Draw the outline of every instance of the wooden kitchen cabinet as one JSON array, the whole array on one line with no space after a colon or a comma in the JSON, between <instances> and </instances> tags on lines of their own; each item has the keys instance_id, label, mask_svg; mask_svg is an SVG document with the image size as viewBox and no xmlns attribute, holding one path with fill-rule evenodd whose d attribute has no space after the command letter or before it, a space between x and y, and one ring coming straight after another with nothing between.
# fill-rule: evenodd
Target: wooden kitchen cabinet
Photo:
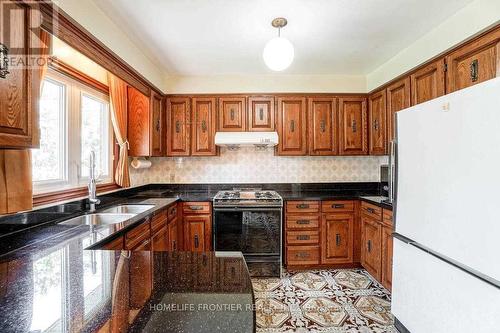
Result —
<instances>
[{"instance_id":1,"label":"wooden kitchen cabinet","mask_svg":"<svg viewBox=\"0 0 500 333\"><path fill-rule=\"evenodd\" d=\"M364 155L368 154L368 141L367 118L367 105L366 98L362 97L343 97L339 99L339 132L340 136L339 145L339 155Z\"/></svg>"},{"instance_id":2,"label":"wooden kitchen cabinet","mask_svg":"<svg viewBox=\"0 0 500 333\"><path fill-rule=\"evenodd\" d=\"M169 249L169 243L168 236L169 232L168 227L169 226L165 225L154 234L151 239L152 246L152 250L155 251L168 251Z\"/></svg>"},{"instance_id":3,"label":"wooden kitchen cabinet","mask_svg":"<svg viewBox=\"0 0 500 333\"><path fill-rule=\"evenodd\" d=\"M211 215L188 215L183 217L184 231L184 242L185 250L195 252L205 252L211 250Z\"/></svg>"},{"instance_id":4,"label":"wooden kitchen cabinet","mask_svg":"<svg viewBox=\"0 0 500 333\"><path fill-rule=\"evenodd\" d=\"M150 98L131 86L127 86L127 91L128 128L127 131L129 146L129 156L134 157L147 156L151 156L151 147L152 127L151 129L152 119L150 109Z\"/></svg>"},{"instance_id":5,"label":"wooden kitchen cabinet","mask_svg":"<svg viewBox=\"0 0 500 333\"><path fill-rule=\"evenodd\" d=\"M192 110L191 127L192 131L191 138L191 156L213 156L217 155L218 150L215 144L216 122L216 98L192 98Z\"/></svg>"},{"instance_id":6,"label":"wooden kitchen cabinet","mask_svg":"<svg viewBox=\"0 0 500 333\"><path fill-rule=\"evenodd\" d=\"M446 57L447 71L447 79L446 92L449 93L477 84L496 77L500 71L500 27L487 34L475 39L447 55Z\"/></svg>"},{"instance_id":7,"label":"wooden kitchen cabinet","mask_svg":"<svg viewBox=\"0 0 500 333\"><path fill-rule=\"evenodd\" d=\"M277 154L285 156L303 156L307 154L307 143L306 139L307 135L307 130L306 99L303 97L278 97L277 102L277 127L279 138L279 143L277 147Z\"/></svg>"},{"instance_id":8,"label":"wooden kitchen cabinet","mask_svg":"<svg viewBox=\"0 0 500 333\"><path fill-rule=\"evenodd\" d=\"M338 155L338 121L337 102L335 98L325 97L314 97L308 99L308 121L309 155Z\"/></svg>"},{"instance_id":9,"label":"wooden kitchen cabinet","mask_svg":"<svg viewBox=\"0 0 500 333\"><path fill-rule=\"evenodd\" d=\"M361 219L362 244L361 255L361 264L376 280L381 281L381 240L382 234L380 221L366 215L362 214Z\"/></svg>"},{"instance_id":10,"label":"wooden kitchen cabinet","mask_svg":"<svg viewBox=\"0 0 500 333\"><path fill-rule=\"evenodd\" d=\"M273 96L249 96L248 99L248 126L247 130L252 132L255 131L275 131L275 109L274 107L275 101Z\"/></svg>"},{"instance_id":11,"label":"wooden kitchen cabinet","mask_svg":"<svg viewBox=\"0 0 500 333\"><path fill-rule=\"evenodd\" d=\"M174 97L167 99L167 156L189 156L190 154L190 111L190 101L189 97Z\"/></svg>"},{"instance_id":12,"label":"wooden kitchen cabinet","mask_svg":"<svg viewBox=\"0 0 500 333\"><path fill-rule=\"evenodd\" d=\"M38 68L15 67L11 65L8 69L9 73L4 78L0 78L0 148L39 148L39 121L38 112L40 93L40 72ZM14 62L27 63L28 58L37 56L32 54L32 48L41 48L38 42L41 32L38 22L40 18L40 12L27 4L21 2L3 0L1 5L5 15L15 12L19 15L11 15L8 24L12 32L2 31L2 42L9 50L9 57L14 56Z\"/></svg>"},{"instance_id":13,"label":"wooden kitchen cabinet","mask_svg":"<svg viewBox=\"0 0 500 333\"><path fill-rule=\"evenodd\" d=\"M166 156L165 137L165 101L164 97L157 93L153 91L151 94L151 115L152 119L151 128L151 156Z\"/></svg>"},{"instance_id":14,"label":"wooden kitchen cabinet","mask_svg":"<svg viewBox=\"0 0 500 333\"><path fill-rule=\"evenodd\" d=\"M235 132L246 131L246 118L247 118L245 97L220 97L219 100L219 109L218 114L219 122L219 126L218 130L224 132Z\"/></svg>"},{"instance_id":15,"label":"wooden kitchen cabinet","mask_svg":"<svg viewBox=\"0 0 500 333\"><path fill-rule=\"evenodd\" d=\"M323 214L321 233L321 264L345 264L353 262L353 231L354 217L352 213L338 213L334 214Z\"/></svg>"},{"instance_id":16,"label":"wooden kitchen cabinet","mask_svg":"<svg viewBox=\"0 0 500 333\"><path fill-rule=\"evenodd\" d=\"M374 93L369 96L369 114L368 118L369 142L369 155L385 155L387 152L387 135L386 126L387 122L386 97L386 90L381 90Z\"/></svg>"},{"instance_id":17,"label":"wooden kitchen cabinet","mask_svg":"<svg viewBox=\"0 0 500 333\"><path fill-rule=\"evenodd\" d=\"M168 227L168 242L169 242L168 246L168 250L171 251L175 251L179 250L179 234L178 219L175 219L169 223L167 227Z\"/></svg>"},{"instance_id":18,"label":"wooden kitchen cabinet","mask_svg":"<svg viewBox=\"0 0 500 333\"><path fill-rule=\"evenodd\" d=\"M445 93L445 62L444 58L441 58L419 69L410 75L411 99L411 106L419 104L444 95Z\"/></svg>"},{"instance_id":19,"label":"wooden kitchen cabinet","mask_svg":"<svg viewBox=\"0 0 500 333\"><path fill-rule=\"evenodd\" d=\"M396 112L406 108L410 107L410 77L406 77L392 84L386 88L387 108L387 141L392 141L395 137L395 116Z\"/></svg>"},{"instance_id":20,"label":"wooden kitchen cabinet","mask_svg":"<svg viewBox=\"0 0 500 333\"><path fill-rule=\"evenodd\" d=\"M381 231L381 246L382 250L381 259L381 283L386 289L391 290L392 286L392 277L393 255L393 238L392 234L393 230L391 226L383 225Z\"/></svg>"}]
</instances>

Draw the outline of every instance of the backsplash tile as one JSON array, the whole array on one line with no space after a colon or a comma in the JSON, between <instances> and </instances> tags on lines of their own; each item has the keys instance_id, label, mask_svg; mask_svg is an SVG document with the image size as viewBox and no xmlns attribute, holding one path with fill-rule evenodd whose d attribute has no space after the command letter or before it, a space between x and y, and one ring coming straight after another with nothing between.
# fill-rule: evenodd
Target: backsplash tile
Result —
<instances>
[{"instance_id":1,"label":"backsplash tile","mask_svg":"<svg viewBox=\"0 0 500 333\"><path fill-rule=\"evenodd\" d=\"M387 157L383 156L323 157L314 157L310 156L300 157L289 157L275 156L273 149L257 150L251 146L234 151L222 147L219 157L157 158L151 158L152 168L137 170L130 168L132 186L150 183L292 183L299 182L303 183L320 182L380 182L380 165L387 163Z\"/></svg>"}]
</instances>

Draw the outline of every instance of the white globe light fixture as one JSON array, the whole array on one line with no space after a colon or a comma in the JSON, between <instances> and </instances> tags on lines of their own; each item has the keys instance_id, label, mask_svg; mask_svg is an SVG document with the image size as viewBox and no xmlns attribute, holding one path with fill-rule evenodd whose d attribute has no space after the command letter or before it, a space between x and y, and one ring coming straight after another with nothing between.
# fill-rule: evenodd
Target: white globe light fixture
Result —
<instances>
[{"instance_id":1,"label":"white globe light fixture","mask_svg":"<svg viewBox=\"0 0 500 333\"><path fill-rule=\"evenodd\" d=\"M265 63L271 70L276 71L280 71L284 70L290 66L293 61L294 57L294 48L292 43L287 39L280 36L280 32L281 28L287 25L287 20L284 18L277 18L272 21L272 27L278 28L278 36L268 41L264 48L263 53L263 58Z\"/></svg>"}]
</instances>

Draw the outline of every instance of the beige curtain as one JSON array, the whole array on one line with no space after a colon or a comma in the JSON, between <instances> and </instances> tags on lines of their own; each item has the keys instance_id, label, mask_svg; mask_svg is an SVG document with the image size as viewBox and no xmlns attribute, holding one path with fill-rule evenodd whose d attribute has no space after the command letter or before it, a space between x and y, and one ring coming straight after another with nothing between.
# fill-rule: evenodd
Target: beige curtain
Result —
<instances>
[{"instance_id":1,"label":"beige curtain","mask_svg":"<svg viewBox=\"0 0 500 333\"><path fill-rule=\"evenodd\" d=\"M128 151L129 147L127 139L127 84L117 77L110 73L107 74L108 81L110 100L111 117L115 136L119 145L119 157L114 177L115 177L115 183L122 187L129 187L130 185L129 167L128 160Z\"/></svg>"},{"instance_id":2,"label":"beige curtain","mask_svg":"<svg viewBox=\"0 0 500 333\"><path fill-rule=\"evenodd\" d=\"M31 153L31 149L24 149L20 150L14 149L0 149L0 214L12 213L33 209L33 195L32 174ZM50 52L51 38L50 34L42 29L40 39L46 52L40 56L46 58L45 65L39 68L40 82L41 83L47 70L47 60Z\"/></svg>"}]
</instances>

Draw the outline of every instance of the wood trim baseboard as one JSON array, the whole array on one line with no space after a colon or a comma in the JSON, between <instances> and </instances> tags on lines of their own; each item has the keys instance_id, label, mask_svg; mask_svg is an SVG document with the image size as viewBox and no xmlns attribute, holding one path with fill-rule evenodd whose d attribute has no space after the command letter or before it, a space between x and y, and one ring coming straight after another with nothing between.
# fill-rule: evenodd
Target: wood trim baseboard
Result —
<instances>
[{"instance_id":1,"label":"wood trim baseboard","mask_svg":"<svg viewBox=\"0 0 500 333\"><path fill-rule=\"evenodd\" d=\"M51 57L49 63L49 68L50 68L64 75L66 75L76 80L81 83L86 85L103 93L104 94L109 95L109 87L105 84L97 80L55 57Z\"/></svg>"},{"instance_id":2,"label":"wood trim baseboard","mask_svg":"<svg viewBox=\"0 0 500 333\"><path fill-rule=\"evenodd\" d=\"M33 196L33 206L40 206L57 202L65 201L67 200L84 197L89 193L87 187L80 187L78 188L70 189L61 191L49 192L50 193L37 194ZM97 194L102 193L118 189L121 187L114 183L109 183L107 184L101 184L97 185Z\"/></svg>"}]
</instances>

